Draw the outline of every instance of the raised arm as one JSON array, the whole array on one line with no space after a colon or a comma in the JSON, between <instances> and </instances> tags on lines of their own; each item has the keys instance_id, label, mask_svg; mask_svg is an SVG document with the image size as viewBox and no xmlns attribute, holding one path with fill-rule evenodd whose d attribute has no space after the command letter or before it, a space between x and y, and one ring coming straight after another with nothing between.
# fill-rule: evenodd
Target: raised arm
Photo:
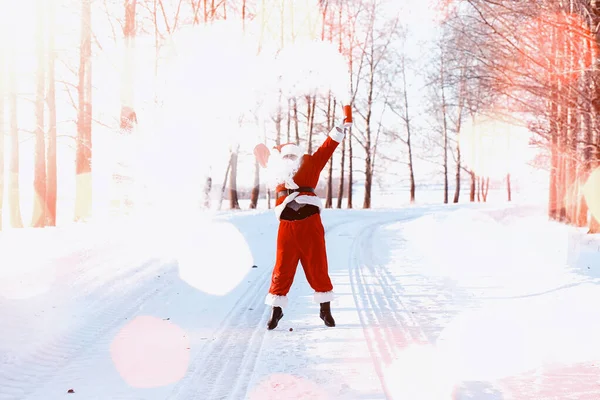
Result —
<instances>
[{"instance_id":1,"label":"raised arm","mask_svg":"<svg viewBox=\"0 0 600 400\"><path fill-rule=\"evenodd\" d=\"M322 145L313 153L312 158L315 168L317 168L319 172L322 171L325 166L333 154L335 150L339 144L344 139L345 135L345 127L334 127L330 132L328 136Z\"/></svg>"}]
</instances>

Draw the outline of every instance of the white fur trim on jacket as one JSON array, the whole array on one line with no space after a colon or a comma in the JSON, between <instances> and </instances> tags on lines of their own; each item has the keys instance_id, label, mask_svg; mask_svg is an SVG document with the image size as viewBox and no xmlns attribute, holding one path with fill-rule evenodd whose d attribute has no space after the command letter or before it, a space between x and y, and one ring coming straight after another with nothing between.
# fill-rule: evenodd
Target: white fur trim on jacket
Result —
<instances>
[{"instance_id":1,"label":"white fur trim on jacket","mask_svg":"<svg viewBox=\"0 0 600 400\"><path fill-rule=\"evenodd\" d=\"M330 131L329 135L333 140L339 143L341 143L345 136L345 129L340 127L335 127Z\"/></svg>"},{"instance_id":2,"label":"white fur trim on jacket","mask_svg":"<svg viewBox=\"0 0 600 400\"><path fill-rule=\"evenodd\" d=\"M281 296L268 293L265 299L265 304L268 305L275 307L279 307L283 308L287 307L288 303L288 299L287 296Z\"/></svg>"},{"instance_id":3,"label":"white fur trim on jacket","mask_svg":"<svg viewBox=\"0 0 600 400\"><path fill-rule=\"evenodd\" d=\"M313 205L319 207L319 209L323 209L322 201L318 196L302 195L301 196L299 192L295 192L288 195L281 204L275 207L275 211L277 219L279 220L282 213L285 208L291 201L296 200L297 203L304 204Z\"/></svg>"},{"instance_id":4,"label":"white fur trim on jacket","mask_svg":"<svg viewBox=\"0 0 600 400\"><path fill-rule=\"evenodd\" d=\"M328 291L330 292L315 292L314 295L314 299L315 303L322 303L329 302L333 301L335 297L333 291Z\"/></svg>"},{"instance_id":5,"label":"white fur trim on jacket","mask_svg":"<svg viewBox=\"0 0 600 400\"><path fill-rule=\"evenodd\" d=\"M284 186L288 189L298 189L299 187L295 182L293 179L289 179L285 181L285 185Z\"/></svg>"}]
</instances>

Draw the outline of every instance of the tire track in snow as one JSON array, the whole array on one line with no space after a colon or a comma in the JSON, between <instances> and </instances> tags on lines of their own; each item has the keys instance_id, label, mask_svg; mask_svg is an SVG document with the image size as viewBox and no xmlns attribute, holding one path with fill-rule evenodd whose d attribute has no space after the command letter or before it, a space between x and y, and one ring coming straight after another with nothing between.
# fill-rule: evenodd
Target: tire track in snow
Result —
<instances>
[{"instance_id":1,"label":"tire track in snow","mask_svg":"<svg viewBox=\"0 0 600 400\"><path fill-rule=\"evenodd\" d=\"M266 278L270 273L269 269L263 269L260 276L256 277L236 302L214 334L212 341L197 349L191 359L187 374L174 387L168 399L203 399L222 398L226 397L227 393L218 393L223 386L220 382L224 379L231 383L224 388L231 390L233 380L240 376L236 372L243 363L243 354L248 353L246 361L251 358L253 353L257 353L256 347L263 342L257 339L258 330L266 329L258 322L266 320L269 311L263 305L264 298L269 282Z\"/></svg>"},{"instance_id":2,"label":"tire track in snow","mask_svg":"<svg viewBox=\"0 0 600 400\"><path fill-rule=\"evenodd\" d=\"M0 399L12 400L16 398L23 398L34 392L55 376L73 360L86 352L97 339L120 326L124 320L140 308L144 303L158 292L173 284L173 279L164 279L158 284L148 276L166 266L163 261L150 260L132 269L129 274L119 276L106 283L92 293L96 297L89 303L85 305L85 317L81 319L71 319L73 325L52 334L47 342L25 355L20 354L14 362L4 362L0 378L4 384L0 389ZM138 285L132 289L131 284Z\"/></svg>"},{"instance_id":3,"label":"tire track in snow","mask_svg":"<svg viewBox=\"0 0 600 400\"><path fill-rule=\"evenodd\" d=\"M351 286L368 347L376 370L387 398L392 398L391 394L384 375L383 368L391 364L399 349L411 343L428 343L427 336L418 323L400 300L400 295L393 286L389 283L384 275L386 266L375 265L372 250L374 232L382 226L400 222L406 222L417 218L421 215L380 219L364 226L355 239L351 249L349 264L349 273Z\"/></svg>"},{"instance_id":4,"label":"tire track in snow","mask_svg":"<svg viewBox=\"0 0 600 400\"><path fill-rule=\"evenodd\" d=\"M254 367L260 355L267 331L266 324L270 314L270 309L264 305L264 300L269 288L272 268L266 268L251 284L236 302L217 330L212 341L199 348L196 356L192 358L188 372L184 378L176 384L169 399L201 399L205 400L218 399L228 399L237 400L245 398ZM325 223L326 234L333 232L339 227L356 220L356 218L345 218L331 223Z\"/></svg>"}]
</instances>

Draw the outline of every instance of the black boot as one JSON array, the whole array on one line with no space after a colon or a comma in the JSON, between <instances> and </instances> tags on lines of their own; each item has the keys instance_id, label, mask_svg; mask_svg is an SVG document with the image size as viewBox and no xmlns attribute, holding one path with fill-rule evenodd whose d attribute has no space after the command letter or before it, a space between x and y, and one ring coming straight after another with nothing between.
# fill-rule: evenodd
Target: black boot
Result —
<instances>
[{"instance_id":1,"label":"black boot","mask_svg":"<svg viewBox=\"0 0 600 400\"><path fill-rule=\"evenodd\" d=\"M271 317L270 318L267 326L268 330L272 330L277 327L279 321L283 316L283 312L281 308L281 307L274 306L272 309Z\"/></svg>"},{"instance_id":2,"label":"black boot","mask_svg":"<svg viewBox=\"0 0 600 400\"><path fill-rule=\"evenodd\" d=\"M327 302L323 303L320 303L320 317L324 322L326 326L330 327L334 327L335 323L334 319L331 314L330 303L331 302Z\"/></svg>"}]
</instances>

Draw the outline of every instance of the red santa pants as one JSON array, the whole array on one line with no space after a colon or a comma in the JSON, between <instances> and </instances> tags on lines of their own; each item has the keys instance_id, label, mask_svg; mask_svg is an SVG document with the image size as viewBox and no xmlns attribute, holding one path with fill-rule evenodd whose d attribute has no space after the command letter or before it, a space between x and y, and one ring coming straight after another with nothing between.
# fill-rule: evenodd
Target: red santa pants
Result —
<instances>
[{"instance_id":1,"label":"red santa pants","mask_svg":"<svg viewBox=\"0 0 600 400\"><path fill-rule=\"evenodd\" d=\"M293 282L298 263L301 262L308 282L315 292L315 302L322 302L331 301L333 297L333 287L328 272L328 266L325 239L325 233L320 214L315 214L307 218L295 221L281 220L278 231L276 260L272 276L271 284L266 303L271 305L285 307L287 303L287 295Z\"/></svg>"}]
</instances>

